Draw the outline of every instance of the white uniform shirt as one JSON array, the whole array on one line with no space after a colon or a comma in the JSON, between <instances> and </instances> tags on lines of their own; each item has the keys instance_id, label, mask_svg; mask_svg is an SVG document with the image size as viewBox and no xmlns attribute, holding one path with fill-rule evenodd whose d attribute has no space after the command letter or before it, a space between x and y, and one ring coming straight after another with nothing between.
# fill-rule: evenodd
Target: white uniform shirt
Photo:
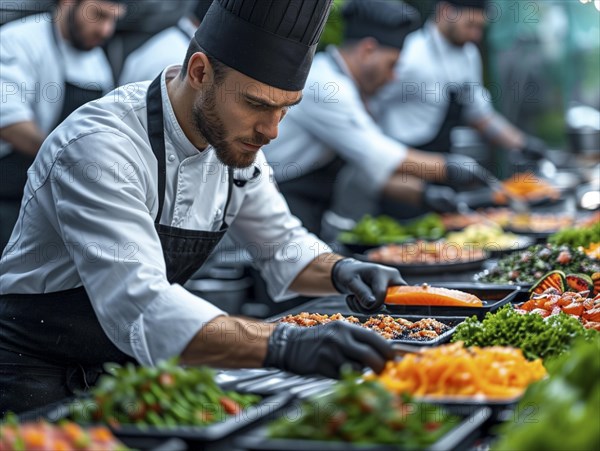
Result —
<instances>
[{"instance_id":1,"label":"white uniform shirt","mask_svg":"<svg viewBox=\"0 0 600 451\"><path fill-rule=\"evenodd\" d=\"M407 150L405 146L386 136L377 125L367 111L355 82L351 76L336 48L329 48L327 52L316 54L303 93L303 99L300 104L291 108L280 125L278 139L265 147L265 154L274 171L276 180L281 182L293 179L320 168L334 160L336 155L350 163L362 167L371 183L366 187L375 191L380 190L405 157Z\"/></svg>"},{"instance_id":2,"label":"white uniform shirt","mask_svg":"<svg viewBox=\"0 0 600 451\"><path fill-rule=\"evenodd\" d=\"M475 44L468 43L462 47L455 46L443 37L434 23L428 22L425 27L410 34L407 38L396 67L396 79L384 87L373 100L372 105L379 124L385 133L401 142L410 146L417 146L430 142L437 134L446 115L449 103L451 90L464 87L459 99L464 103L463 118L467 123L480 119L492 113L493 109L491 95L485 88L482 81L481 57Z\"/></svg>"},{"instance_id":3,"label":"white uniform shirt","mask_svg":"<svg viewBox=\"0 0 600 451\"><path fill-rule=\"evenodd\" d=\"M196 28L192 22L188 17L184 17L179 20L177 25L164 30L153 37L136 50L129 55L125 61L122 73L120 77L120 85L141 81L152 80L167 66L178 64L182 64L188 49L191 39L194 35Z\"/></svg>"},{"instance_id":4,"label":"white uniform shirt","mask_svg":"<svg viewBox=\"0 0 600 451\"><path fill-rule=\"evenodd\" d=\"M157 163L148 140L146 92L150 83L137 83L135 92L125 86L81 107L46 140L30 170L19 219L0 262L0 293L47 293L84 286L102 327L119 349L146 365L180 354L199 329L223 312L217 307L168 281L161 246L154 224L158 207L157 184ZM273 297L292 296L288 287L303 268L319 254L331 251L326 245L307 232L291 213L269 176L264 155L260 152L253 167L235 171L234 179L248 180L244 187L234 186L226 220L230 227L228 234L244 249L252 253ZM199 152L186 137L178 124L168 97L163 72L162 85L166 149L166 195L160 223L186 229L218 231L222 223L228 188L227 168L219 162L212 147ZM126 336L135 335L135 340L115 340L115 327Z\"/></svg>"},{"instance_id":5,"label":"white uniform shirt","mask_svg":"<svg viewBox=\"0 0 600 451\"><path fill-rule=\"evenodd\" d=\"M21 122L34 121L43 133L50 133L58 120L63 107L64 95L64 82L68 81L83 88L99 89L106 93L113 88L113 78L110 65L102 49L98 47L88 51L81 51L74 48L59 35L60 51L53 36L55 24L50 14L38 14L14 21L0 27L0 91L2 95L0 102L0 129ZM9 143L0 140L0 158L11 152Z\"/></svg>"}]
</instances>

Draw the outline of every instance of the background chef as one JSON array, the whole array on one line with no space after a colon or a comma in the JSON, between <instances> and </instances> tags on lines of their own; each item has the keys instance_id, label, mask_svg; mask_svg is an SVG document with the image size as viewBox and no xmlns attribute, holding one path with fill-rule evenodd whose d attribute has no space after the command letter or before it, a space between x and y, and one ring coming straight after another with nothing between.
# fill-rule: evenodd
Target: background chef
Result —
<instances>
[{"instance_id":1,"label":"background chef","mask_svg":"<svg viewBox=\"0 0 600 451\"><path fill-rule=\"evenodd\" d=\"M483 85L481 56L476 45L481 40L486 21L485 0L442 0L437 3L434 15L423 28L413 33L407 38L402 57L397 64L395 81L387 85L373 101L373 108L377 112L378 122L386 134L404 143L419 149L440 152L447 152L451 146L450 134L453 128L460 125L471 125L490 141L504 148L520 150L526 158L535 160L544 156L545 146L543 142L520 131L493 109L490 94Z\"/></svg>"},{"instance_id":2,"label":"background chef","mask_svg":"<svg viewBox=\"0 0 600 451\"><path fill-rule=\"evenodd\" d=\"M111 67L101 47L114 33L116 21L126 13L122 0L59 0L52 13L33 15L0 27L0 85L3 96L0 111L0 250L4 249L17 218L28 169L46 136L75 109L87 102L100 97L114 87Z\"/></svg>"}]
</instances>

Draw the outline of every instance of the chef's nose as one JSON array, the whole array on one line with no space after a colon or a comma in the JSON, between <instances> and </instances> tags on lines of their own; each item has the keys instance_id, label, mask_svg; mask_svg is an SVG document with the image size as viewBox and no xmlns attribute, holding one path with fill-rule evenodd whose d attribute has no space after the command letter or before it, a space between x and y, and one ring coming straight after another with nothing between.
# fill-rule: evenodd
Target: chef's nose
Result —
<instances>
[{"instance_id":1,"label":"chef's nose","mask_svg":"<svg viewBox=\"0 0 600 451\"><path fill-rule=\"evenodd\" d=\"M269 111L264 114L261 118L256 127L256 131L266 137L270 140L274 140L278 135L278 126L284 114L280 109L275 111Z\"/></svg>"}]
</instances>

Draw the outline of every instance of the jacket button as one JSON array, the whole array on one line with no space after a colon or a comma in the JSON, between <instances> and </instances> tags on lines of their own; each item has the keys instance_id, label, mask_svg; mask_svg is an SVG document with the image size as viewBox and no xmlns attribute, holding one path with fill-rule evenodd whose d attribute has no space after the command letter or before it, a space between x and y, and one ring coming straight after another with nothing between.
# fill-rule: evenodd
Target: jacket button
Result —
<instances>
[{"instance_id":1,"label":"jacket button","mask_svg":"<svg viewBox=\"0 0 600 451\"><path fill-rule=\"evenodd\" d=\"M168 161L171 162L175 161L175 155L171 154L168 157Z\"/></svg>"}]
</instances>

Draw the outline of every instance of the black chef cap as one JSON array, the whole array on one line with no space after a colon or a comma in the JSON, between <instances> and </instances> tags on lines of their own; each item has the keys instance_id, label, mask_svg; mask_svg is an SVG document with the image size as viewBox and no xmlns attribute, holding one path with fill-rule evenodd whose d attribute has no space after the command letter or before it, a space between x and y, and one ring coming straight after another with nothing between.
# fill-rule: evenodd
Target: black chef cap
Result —
<instances>
[{"instance_id":1,"label":"black chef cap","mask_svg":"<svg viewBox=\"0 0 600 451\"><path fill-rule=\"evenodd\" d=\"M368 37L374 38L382 45L401 49L407 35L418 28L421 24L419 12L411 6L401 1L391 0L349 0L344 6L342 12L345 22L344 38L348 40L361 39Z\"/></svg>"},{"instance_id":2,"label":"black chef cap","mask_svg":"<svg viewBox=\"0 0 600 451\"><path fill-rule=\"evenodd\" d=\"M486 5L486 0L439 0L444 1L453 5L460 8L485 9Z\"/></svg>"},{"instance_id":3,"label":"black chef cap","mask_svg":"<svg viewBox=\"0 0 600 451\"><path fill-rule=\"evenodd\" d=\"M201 22L205 16L211 4L212 4L212 0L198 0L196 5L192 12L197 19Z\"/></svg>"},{"instance_id":4,"label":"black chef cap","mask_svg":"<svg viewBox=\"0 0 600 451\"><path fill-rule=\"evenodd\" d=\"M304 87L317 45L328 16L331 5L333 0L214 0L195 35L197 42L208 54L230 67L258 81L283 90L298 91Z\"/></svg>"}]
</instances>

